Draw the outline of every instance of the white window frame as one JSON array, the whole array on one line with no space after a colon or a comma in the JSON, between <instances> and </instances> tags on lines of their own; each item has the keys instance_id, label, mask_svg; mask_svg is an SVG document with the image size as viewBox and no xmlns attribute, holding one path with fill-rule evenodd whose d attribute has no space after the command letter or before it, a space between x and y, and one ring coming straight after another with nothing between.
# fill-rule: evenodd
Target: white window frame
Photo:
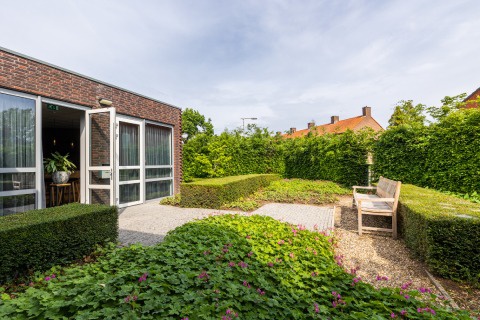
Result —
<instances>
[{"instance_id":1,"label":"white window frame","mask_svg":"<svg viewBox=\"0 0 480 320\"><path fill-rule=\"evenodd\" d=\"M0 87L0 93L8 95L15 96L32 100L35 102L35 167L24 167L0 168L0 173L35 173L35 189L28 189L5 191L0 191L0 197L14 196L18 195L33 194L35 198L35 202L34 209L44 208L43 197L41 194L43 179L42 171L43 161L39 141L42 141L41 126L41 121L42 117L41 110L41 100L40 96L32 95L6 89Z\"/></svg>"},{"instance_id":2,"label":"white window frame","mask_svg":"<svg viewBox=\"0 0 480 320\"><path fill-rule=\"evenodd\" d=\"M174 138L174 126L166 124L152 121L148 120L145 120L145 125L153 125L162 127L169 128L171 132L170 139L170 165L144 165L144 172L145 178L144 182L145 188L144 187L145 193L144 197L146 202L155 201L168 197L168 196L157 198L150 199L146 200L146 183L151 182L171 180L172 181L171 185L170 196L174 194L175 187L174 183L175 183L174 175L175 177L174 166L174 150L173 146L174 146L173 142ZM167 177L146 179L146 169L154 169L157 168L171 168L171 177ZM144 139L145 144L147 139ZM145 148L144 153L145 155ZM145 131L146 133L146 128Z\"/></svg>"},{"instance_id":3,"label":"white window frame","mask_svg":"<svg viewBox=\"0 0 480 320\"><path fill-rule=\"evenodd\" d=\"M117 114L115 124L116 122L116 137L115 135L116 150L117 150L115 159L116 169L116 182L115 182L117 186L115 200L116 198L116 205L120 208L133 205L145 203L145 171L144 166L145 160L145 120L128 116ZM128 123L140 126L139 127L139 135L140 139L139 144L139 166L120 166L120 162L119 133L120 122ZM138 201L131 202L125 203L120 204L119 198L120 194L119 190L121 185L132 184L136 183L140 183L140 197ZM140 173L139 180L120 181L120 169L139 169Z\"/></svg>"}]
</instances>

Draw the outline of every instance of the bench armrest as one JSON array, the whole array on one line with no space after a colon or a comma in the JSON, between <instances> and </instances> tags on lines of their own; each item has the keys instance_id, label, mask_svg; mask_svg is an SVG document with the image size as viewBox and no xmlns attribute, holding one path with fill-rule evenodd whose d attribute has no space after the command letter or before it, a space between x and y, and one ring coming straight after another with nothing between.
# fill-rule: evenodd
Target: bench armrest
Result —
<instances>
[{"instance_id":1,"label":"bench armrest","mask_svg":"<svg viewBox=\"0 0 480 320\"><path fill-rule=\"evenodd\" d=\"M395 198L373 198L371 199L364 199L358 200L359 203L364 202L395 202Z\"/></svg>"},{"instance_id":2,"label":"bench armrest","mask_svg":"<svg viewBox=\"0 0 480 320\"><path fill-rule=\"evenodd\" d=\"M372 190L376 190L378 188L375 186L354 186L352 187L354 192L356 191L356 189Z\"/></svg>"}]
</instances>

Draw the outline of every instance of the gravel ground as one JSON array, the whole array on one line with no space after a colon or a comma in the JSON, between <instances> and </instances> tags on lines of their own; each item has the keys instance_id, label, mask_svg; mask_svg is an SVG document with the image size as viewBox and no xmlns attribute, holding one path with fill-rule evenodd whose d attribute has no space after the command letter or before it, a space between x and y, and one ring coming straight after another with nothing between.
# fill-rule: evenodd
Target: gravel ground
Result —
<instances>
[{"instance_id":1,"label":"gravel ground","mask_svg":"<svg viewBox=\"0 0 480 320\"><path fill-rule=\"evenodd\" d=\"M388 235L380 235L368 234L358 235L358 222L356 210L352 209L352 202L351 197L342 197L335 213L335 229L338 239L336 254L343 256L343 262L348 271L353 268L358 268L357 274L364 281L376 287L399 287L406 282L411 281L410 289L417 289L422 287L431 289L434 294L441 295L426 274L424 264L411 256L409 251L402 240L394 240ZM436 277L459 306L468 310L478 310L480 306L480 290L476 290L469 287L465 288L453 282ZM364 224L379 227L387 227L392 224L388 217L364 217ZM377 276L387 276L388 280L377 280ZM460 296L464 299L455 299Z\"/></svg>"},{"instance_id":2,"label":"gravel ground","mask_svg":"<svg viewBox=\"0 0 480 320\"><path fill-rule=\"evenodd\" d=\"M187 208L183 208L161 205L155 202L151 202L145 204L126 208L121 211L119 219L119 240L123 245L127 245L135 243L141 243L145 245L152 245L163 240L167 232L190 221L197 219L201 219L212 215L229 213L240 214L257 214L270 216L278 220L295 224L302 224L307 228L313 230L315 224L321 231L333 228L333 207L322 207L299 204L268 204L251 213L244 213L237 211L231 211L207 209Z\"/></svg>"}]
</instances>

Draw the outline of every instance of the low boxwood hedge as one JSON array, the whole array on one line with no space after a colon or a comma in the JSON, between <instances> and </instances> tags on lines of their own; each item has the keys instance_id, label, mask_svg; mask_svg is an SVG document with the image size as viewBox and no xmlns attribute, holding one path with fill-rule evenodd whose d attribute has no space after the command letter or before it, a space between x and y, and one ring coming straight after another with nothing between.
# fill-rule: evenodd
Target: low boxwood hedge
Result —
<instances>
[{"instance_id":1,"label":"low boxwood hedge","mask_svg":"<svg viewBox=\"0 0 480 320\"><path fill-rule=\"evenodd\" d=\"M444 277L456 280L466 280L477 284L480 280L480 205L433 190L404 184L401 191L398 211L401 232L405 239L406 245L425 261L432 271Z\"/></svg>"},{"instance_id":2,"label":"low boxwood hedge","mask_svg":"<svg viewBox=\"0 0 480 320\"><path fill-rule=\"evenodd\" d=\"M249 175L233 176L223 178L205 179L189 183L183 183L181 186L181 197L180 206L184 207L219 208L224 204L249 195L253 193L262 187L268 186L272 181L281 179L279 175L271 174L253 174Z\"/></svg>"},{"instance_id":3,"label":"low boxwood hedge","mask_svg":"<svg viewBox=\"0 0 480 320\"><path fill-rule=\"evenodd\" d=\"M54 265L69 262L91 253L97 244L104 244L109 241L116 241L118 234L118 215L117 208L101 205L87 205L75 203L63 206L39 210L34 210L22 213L0 217L0 282L8 281L31 270L44 270Z\"/></svg>"}]
</instances>

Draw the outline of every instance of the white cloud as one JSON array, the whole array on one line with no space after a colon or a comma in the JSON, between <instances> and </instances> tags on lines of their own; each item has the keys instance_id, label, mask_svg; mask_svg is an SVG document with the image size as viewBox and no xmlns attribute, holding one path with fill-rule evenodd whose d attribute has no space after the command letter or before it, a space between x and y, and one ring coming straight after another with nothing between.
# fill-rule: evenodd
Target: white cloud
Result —
<instances>
[{"instance_id":1,"label":"white cloud","mask_svg":"<svg viewBox=\"0 0 480 320\"><path fill-rule=\"evenodd\" d=\"M318 123L328 122L330 116L335 114L345 118L360 114L362 105L372 106L374 116L385 126L396 102L402 99L410 99L430 105L438 102L443 96L473 91L479 86L478 41L480 35L479 2L475 0L451 1L344 1L340 2L308 0L300 2L284 0L267 2L250 0L238 2L208 1L144 1L140 2L104 0L95 2L50 0L41 2L33 1L11 2L2 4L0 29L11 31L0 33L0 45L73 70L185 108L193 107L212 119L217 131L241 126L241 117L259 117L257 123L268 127L273 131L283 131L291 127L304 128L312 118Z\"/></svg>"}]
</instances>

